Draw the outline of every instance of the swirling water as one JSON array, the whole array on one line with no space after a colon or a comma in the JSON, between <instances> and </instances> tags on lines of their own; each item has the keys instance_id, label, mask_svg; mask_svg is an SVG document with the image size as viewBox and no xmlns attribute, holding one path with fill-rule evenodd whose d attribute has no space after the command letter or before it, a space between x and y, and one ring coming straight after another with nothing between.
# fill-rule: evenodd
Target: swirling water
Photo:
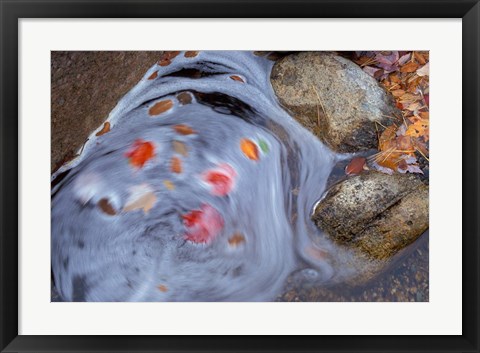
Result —
<instances>
[{"instance_id":1,"label":"swirling water","mask_svg":"<svg viewBox=\"0 0 480 353\"><path fill-rule=\"evenodd\" d=\"M310 220L312 209L325 190L327 179L334 165L340 158L296 122L278 104L269 81L272 62L250 52L232 51L203 51L194 56L185 56L183 52L170 60L168 66L154 65L143 78L118 104L108 117L112 131L97 137L92 135L79 158L52 176L55 185L52 189L52 270L56 286L63 300L70 301L271 301L280 293L288 276L298 269L307 268L300 275L318 283L339 282L356 271L344 265L349 257L349 252L338 248L319 232Z\"/></svg>"}]
</instances>

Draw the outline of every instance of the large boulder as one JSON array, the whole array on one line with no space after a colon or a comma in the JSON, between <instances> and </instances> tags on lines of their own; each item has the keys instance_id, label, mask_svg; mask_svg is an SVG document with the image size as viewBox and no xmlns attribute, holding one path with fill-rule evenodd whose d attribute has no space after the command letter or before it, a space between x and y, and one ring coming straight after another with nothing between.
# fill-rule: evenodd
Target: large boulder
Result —
<instances>
[{"instance_id":1,"label":"large boulder","mask_svg":"<svg viewBox=\"0 0 480 353\"><path fill-rule=\"evenodd\" d=\"M378 144L376 123L386 126L392 124L396 119L401 118L401 112L396 108L392 97L371 77L362 70L359 66L347 59L329 52L301 52L284 57L276 62L271 72L271 82L277 97L282 106L288 110L295 119L317 136L332 149L338 152L353 152L375 148Z\"/></svg>"},{"instance_id":2,"label":"large boulder","mask_svg":"<svg viewBox=\"0 0 480 353\"><path fill-rule=\"evenodd\" d=\"M417 176L408 174L397 174L389 175L378 172L370 171L347 179L333 186L316 206L312 218L316 225L336 242L356 250L362 255L373 260L383 261L391 258L400 250L412 243L423 233L428 229L429 221L429 189Z\"/></svg>"}]
</instances>

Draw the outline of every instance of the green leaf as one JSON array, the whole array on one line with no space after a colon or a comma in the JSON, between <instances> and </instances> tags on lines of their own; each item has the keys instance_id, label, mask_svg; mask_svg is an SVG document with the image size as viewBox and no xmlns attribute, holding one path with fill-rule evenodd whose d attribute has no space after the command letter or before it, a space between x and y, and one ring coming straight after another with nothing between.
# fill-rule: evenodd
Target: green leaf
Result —
<instances>
[{"instance_id":1,"label":"green leaf","mask_svg":"<svg viewBox=\"0 0 480 353\"><path fill-rule=\"evenodd\" d=\"M263 153L267 153L269 152L269 148L267 142L261 139L258 142L258 144Z\"/></svg>"}]
</instances>

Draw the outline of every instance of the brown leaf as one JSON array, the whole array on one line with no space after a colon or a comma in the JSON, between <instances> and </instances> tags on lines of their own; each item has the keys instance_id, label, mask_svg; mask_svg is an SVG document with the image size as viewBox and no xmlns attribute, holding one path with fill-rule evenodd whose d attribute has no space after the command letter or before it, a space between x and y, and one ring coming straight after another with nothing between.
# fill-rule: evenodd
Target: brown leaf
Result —
<instances>
[{"instance_id":1,"label":"brown leaf","mask_svg":"<svg viewBox=\"0 0 480 353\"><path fill-rule=\"evenodd\" d=\"M96 136L100 136L105 134L106 133L110 131L110 124L109 122L105 122L102 129L96 133Z\"/></svg>"},{"instance_id":2,"label":"brown leaf","mask_svg":"<svg viewBox=\"0 0 480 353\"><path fill-rule=\"evenodd\" d=\"M238 233L236 233L232 235L228 240L229 245L233 247L236 247L244 243L245 243L245 238L242 234Z\"/></svg>"},{"instance_id":3,"label":"brown leaf","mask_svg":"<svg viewBox=\"0 0 480 353\"><path fill-rule=\"evenodd\" d=\"M420 100L423 98L419 95L415 95L410 93L405 93L404 95L400 97L400 103L404 104L405 103L412 103Z\"/></svg>"},{"instance_id":4,"label":"brown leaf","mask_svg":"<svg viewBox=\"0 0 480 353\"><path fill-rule=\"evenodd\" d=\"M361 173L366 163L366 159L362 157L357 157L353 159L352 159L345 169L345 173L348 175L357 175Z\"/></svg>"},{"instance_id":5,"label":"brown leaf","mask_svg":"<svg viewBox=\"0 0 480 353\"><path fill-rule=\"evenodd\" d=\"M149 109L149 114L153 116L158 115L162 113L167 111L173 107L173 101L171 100L164 100L159 102L158 102Z\"/></svg>"},{"instance_id":6,"label":"brown leaf","mask_svg":"<svg viewBox=\"0 0 480 353\"><path fill-rule=\"evenodd\" d=\"M420 65L425 65L426 63L426 61L423 55L423 54L420 53L416 51L414 53L415 60L416 59Z\"/></svg>"},{"instance_id":7,"label":"brown leaf","mask_svg":"<svg viewBox=\"0 0 480 353\"><path fill-rule=\"evenodd\" d=\"M126 212L133 211L139 209L143 209L144 213L148 213L148 212L154 205L157 199L154 193L152 188L147 184L142 184L140 185L136 185L130 188L130 195L122 211Z\"/></svg>"},{"instance_id":8,"label":"brown leaf","mask_svg":"<svg viewBox=\"0 0 480 353\"><path fill-rule=\"evenodd\" d=\"M192 101L192 96L187 92L180 92L176 97L181 104L184 105L190 104Z\"/></svg>"},{"instance_id":9,"label":"brown leaf","mask_svg":"<svg viewBox=\"0 0 480 353\"><path fill-rule=\"evenodd\" d=\"M380 136L379 141L379 149L380 151L384 151L388 149L389 142L393 141L395 139L396 135L397 126L396 125L392 125L388 127L387 127Z\"/></svg>"},{"instance_id":10,"label":"brown leaf","mask_svg":"<svg viewBox=\"0 0 480 353\"><path fill-rule=\"evenodd\" d=\"M112 205L110 203L108 199L104 198L100 199L97 204L102 211L106 214L111 216L116 215L116 212Z\"/></svg>"},{"instance_id":11,"label":"brown leaf","mask_svg":"<svg viewBox=\"0 0 480 353\"><path fill-rule=\"evenodd\" d=\"M173 126L174 130L178 133L182 135L187 135L194 134L195 132L192 128L184 124L180 124Z\"/></svg>"},{"instance_id":12,"label":"brown leaf","mask_svg":"<svg viewBox=\"0 0 480 353\"><path fill-rule=\"evenodd\" d=\"M158 63L161 66L167 66L171 64L171 60L177 56L180 52L181 51L167 51L163 53Z\"/></svg>"},{"instance_id":13,"label":"brown leaf","mask_svg":"<svg viewBox=\"0 0 480 353\"><path fill-rule=\"evenodd\" d=\"M188 147L183 143L179 141L174 140L172 143L174 151L179 154L185 157L188 157Z\"/></svg>"},{"instance_id":14,"label":"brown leaf","mask_svg":"<svg viewBox=\"0 0 480 353\"><path fill-rule=\"evenodd\" d=\"M418 69L419 65L416 63L411 61L401 67L400 71L404 73L410 73L414 72Z\"/></svg>"},{"instance_id":15,"label":"brown leaf","mask_svg":"<svg viewBox=\"0 0 480 353\"><path fill-rule=\"evenodd\" d=\"M162 292L166 292L168 291L168 287L164 285L159 285L157 288Z\"/></svg>"},{"instance_id":16,"label":"brown leaf","mask_svg":"<svg viewBox=\"0 0 480 353\"><path fill-rule=\"evenodd\" d=\"M398 136L396 140L397 142L397 149L401 151L406 154L415 152L414 151L414 147L412 143L412 140L410 136Z\"/></svg>"},{"instance_id":17,"label":"brown leaf","mask_svg":"<svg viewBox=\"0 0 480 353\"><path fill-rule=\"evenodd\" d=\"M245 82L241 77L236 75L233 75L229 77L231 78L231 79L235 81L238 81L243 83Z\"/></svg>"},{"instance_id":18,"label":"brown leaf","mask_svg":"<svg viewBox=\"0 0 480 353\"><path fill-rule=\"evenodd\" d=\"M184 57L189 58L196 57L198 55L199 51L186 51L184 55Z\"/></svg>"},{"instance_id":19,"label":"brown leaf","mask_svg":"<svg viewBox=\"0 0 480 353\"><path fill-rule=\"evenodd\" d=\"M158 75L158 71L155 71L155 72L151 74L148 78L148 80L152 80L156 78Z\"/></svg>"},{"instance_id":20,"label":"brown leaf","mask_svg":"<svg viewBox=\"0 0 480 353\"><path fill-rule=\"evenodd\" d=\"M182 173L182 165L181 160L177 157L172 157L171 162L171 171L174 173L178 173L176 174Z\"/></svg>"}]
</instances>

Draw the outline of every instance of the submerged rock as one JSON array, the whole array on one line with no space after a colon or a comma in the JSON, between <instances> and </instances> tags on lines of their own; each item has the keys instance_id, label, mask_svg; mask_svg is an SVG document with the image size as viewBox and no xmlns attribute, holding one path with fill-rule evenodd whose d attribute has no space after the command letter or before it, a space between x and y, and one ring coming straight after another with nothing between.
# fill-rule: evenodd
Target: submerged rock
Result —
<instances>
[{"instance_id":1,"label":"submerged rock","mask_svg":"<svg viewBox=\"0 0 480 353\"><path fill-rule=\"evenodd\" d=\"M393 100L380 85L357 65L349 60L329 52L302 52L297 54L289 55L276 62L271 73L271 82L275 92L281 104L292 114L294 118L313 133L334 150L338 152L352 152L376 148L378 144L375 124L390 125L402 114L395 107Z\"/></svg>"},{"instance_id":2,"label":"submerged rock","mask_svg":"<svg viewBox=\"0 0 480 353\"><path fill-rule=\"evenodd\" d=\"M352 248L368 258L382 261L390 258L399 251L415 241L428 227L428 197L429 189L418 177L411 175L396 174L390 175L371 171L348 179L333 186L316 206L312 218L316 225L324 231L336 242Z\"/></svg>"}]
</instances>

